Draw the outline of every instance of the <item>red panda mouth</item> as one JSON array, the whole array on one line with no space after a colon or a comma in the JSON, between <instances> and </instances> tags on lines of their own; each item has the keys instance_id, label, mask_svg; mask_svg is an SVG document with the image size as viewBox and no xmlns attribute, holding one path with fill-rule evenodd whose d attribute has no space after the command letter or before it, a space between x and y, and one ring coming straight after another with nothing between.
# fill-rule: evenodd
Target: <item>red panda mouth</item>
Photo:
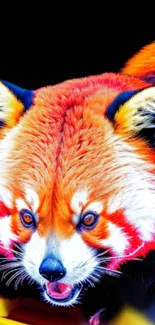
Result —
<instances>
[{"instance_id":1,"label":"red panda mouth","mask_svg":"<svg viewBox=\"0 0 155 325\"><path fill-rule=\"evenodd\" d=\"M50 299L54 301L55 302L64 303L62 302L67 302L71 300L80 293L81 289L81 286L77 285L73 286L69 284L61 282L50 282L48 281L45 286L46 293Z\"/></svg>"},{"instance_id":2,"label":"red panda mouth","mask_svg":"<svg viewBox=\"0 0 155 325\"><path fill-rule=\"evenodd\" d=\"M73 289L73 287L71 285L59 282L55 282L51 283L52 282L47 282L46 288L47 290L48 295L52 298L57 299L62 299L60 300L68 298L68 295L69 297L71 293Z\"/></svg>"}]
</instances>

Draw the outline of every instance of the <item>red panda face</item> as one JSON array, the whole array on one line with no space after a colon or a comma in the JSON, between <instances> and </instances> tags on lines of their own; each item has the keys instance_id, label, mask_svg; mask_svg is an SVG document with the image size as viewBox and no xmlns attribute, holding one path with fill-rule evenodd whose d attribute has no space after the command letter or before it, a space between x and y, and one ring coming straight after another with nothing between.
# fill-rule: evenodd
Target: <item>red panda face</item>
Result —
<instances>
[{"instance_id":1,"label":"red panda face","mask_svg":"<svg viewBox=\"0 0 155 325\"><path fill-rule=\"evenodd\" d=\"M14 251L13 244L20 244L22 251L19 263L32 280L36 281L42 287L44 298L52 304L67 306L77 302L83 285L88 282L91 286L106 271L118 274L117 268L125 261L145 254L154 244L154 227L155 223L154 212L155 207L154 172L154 150L152 146L154 122L153 112L154 108L155 88L136 78L121 75L105 74L101 76L66 82L55 87L44 88L35 92L31 108L19 121L17 125L7 131L0 143L1 161L0 180L1 178L0 197L6 211L0 219L0 223L7 228L6 237L0 232L0 237L2 248L9 252ZM149 129L149 138L146 139L146 129ZM107 252L111 257L105 258Z\"/></svg>"}]
</instances>

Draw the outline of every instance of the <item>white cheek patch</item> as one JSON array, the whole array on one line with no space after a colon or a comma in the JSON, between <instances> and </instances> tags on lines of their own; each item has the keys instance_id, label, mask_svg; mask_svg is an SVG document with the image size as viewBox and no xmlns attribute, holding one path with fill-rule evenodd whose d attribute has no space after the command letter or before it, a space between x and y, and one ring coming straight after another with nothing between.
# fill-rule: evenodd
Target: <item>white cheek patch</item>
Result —
<instances>
[{"instance_id":1,"label":"white cheek patch","mask_svg":"<svg viewBox=\"0 0 155 325\"><path fill-rule=\"evenodd\" d=\"M24 245L24 258L22 262L24 267L26 271L32 279L41 284L42 284L45 282L41 276L40 277L39 270L40 264L41 264L45 256L46 249L47 247L46 243L46 239L40 236L37 231L32 235L32 236L28 243Z\"/></svg>"},{"instance_id":2,"label":"white cheek patch","mask_svg":"<svg viewBox=\"0 0 155 325\"><path fill-rule=\"evenodd\" d=\"M108 198L108 213L111 214L115 213L115 212L121 208L122 208L122 196L118 194L115 194L115 196L112 196Z\"/></svg>"},{"instance_id":3,"label":"white cheek patch","mask_svg":"<svg viewBox=\"0 0 155 325\"><path fill-rule=\"evenodd\" d=\"M144 243L145 240L146 241L150 241L154 240L155 230L155 220L147 220L145 216L144 217L143 223L141 220L137 220L136 222L136 226L139 230L141 233L140 237ZM128 214L128 217L130 217L130 214ZM147 214L147 211L146 212Z\"/></svg>"},{"instance_id":4,"label":"white cheek patch","mask_svg":"<svg viewBox=\"0 0 155 325\"><path fill-rule=\"evenodd\" d=\"M28 187L25 190L26 197L26 201L30 204L31 207L33 212L36 212L39 206L39 198L36 192L32 189Z\"/></svg>"},{"instance_id":5,"label":"white cheek patch","mask_svg":"<svg viewBox=\"0 0 155 325\"><path fill-rule=\"evenodd\" d=\"M126 195L125 206L125 212L127 219L132 225L139 230L141 239L144 241L149 241L153 240L153 237L155 233L155 193L154 189L151 189L151 179L149 185L146 181L144 184L144 181L138 184L137 183L136 178L135 180L135 185L133 191L131 192Z\"/></svg>"},{"instance_id":6,"label":"white cheek patch","mask_svg":"<svg viewBox=\"0 0 155 325\"><path fill-rule=\"evenodd\" d=\"M105 247L110 247L116 254L121 255L122 255L127 247L128 247L129 243L128 239L125 233L123 233L123 230L119 227L110 222L109 222L107 226L110 234L108 239L101 240L101 244Z\"/></svg>"},{"instance_id":7,"label":"white cheek patch","mask_svg":"<svg viewBox=\"0 0 155 325\"><path fill-rule=\"evenodd\" d=\"M119 209L121 209L125 212L126 220L140 233L140 237L144 242L153 240L153 237L155 233L155 188L154 184L155 182L154 175L148 171L151 170L155 167L147 161L142 160L138 154L134 152L132 147L120 141L118 143L119 146L116 154L117 156L118 171L117 172L117 179L114 183L116 189L118 189L118 193L108 199L108 213L113 213ZM125 177L122 178L123 174Z\"/></svg>"},{"instance_id":8,"label":"white cheek patch","mask_svg":"<svg viewBox=\"0 0 155 325\"><path fill-rule=\"evenodd\" d=\"M95 250L92 249L88 247L86 243L85 244L81 237L78 233L76 233L69 239L64 240L60 243L59 248L59 252L60 258L63 264L67 271L67 272L63 280L64 283L69 283L74 285L76 283L80 283L78 282L84 281L94 272L95 268L98 264L98 260L95 256Z\"/></svg>"},{"instance_id":9,"label":"white cheek patch","mask_svg":"<svg viewBox=\"0 0 155 325\"><path fill-rule=\"evenodd\" d=\"M10 225L10 217L4 217L0 218L0 244L1 242L4 246L4 247L8 248L12 240L17 240L17 236L16 235L12 233Z\"/></svg>"},{"instance_id":10,"label":"white cheek patch","mask_svg":"<svg viewBox=\"0 0 155 325\"><path fill-rule=\"evenodd\" d=\"M86 203L88 199L88 191L86 190L83 190L79 191L75 192L75 193L72 198L71 205L72 210L78 215L81 213L83 207Z\"/></svg>"}]
</instances>

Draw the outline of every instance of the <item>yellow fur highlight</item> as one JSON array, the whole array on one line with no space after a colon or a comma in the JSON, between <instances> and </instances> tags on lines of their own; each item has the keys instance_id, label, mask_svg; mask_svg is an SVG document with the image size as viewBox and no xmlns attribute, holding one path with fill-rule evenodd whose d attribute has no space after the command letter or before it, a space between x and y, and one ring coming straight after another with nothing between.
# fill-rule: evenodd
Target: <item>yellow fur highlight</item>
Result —
<instances>
[{"instance_id":1,"label":"yellow fur highlight","mask_svg":"<svg viewBox=\"0 0 155 325\"><path fill-rule=\"evenodd\" d=\"M115 320L110 323L110 325L152 325L155 323L151 322L141 314L134 310L128 307L123 310L123 311Z\"/></svg>"},{"instance_id":2,"label":"yellow fur highlight","mask_svg":"<svg viewBox=\"0 0 155 325\"><path fill-rule=\"evenodd\" d=\"M116 112L115 118L116 128L117 130L120 134L125 133L136 133L140 131L144 128L150 128L154 126L151 122L152 120L152 116L155 112L155 87L151 87L144 90L140 92L134 96L123 105L122 105L117 113Z\"/></svg>"},{"instance_id":3,"label":"yellow fur highlight","mask_svg":"<svg viewBox=\"0 0 155 325\"><path fill-rule=\"evenodd\" d=\"M22 103L17 99L9 89L0 82L0 120L4 121L5 125L6 123L6 128L11 128L17 124L21 116L24 109L24 107Z\"/></svg>"}]
</instances>

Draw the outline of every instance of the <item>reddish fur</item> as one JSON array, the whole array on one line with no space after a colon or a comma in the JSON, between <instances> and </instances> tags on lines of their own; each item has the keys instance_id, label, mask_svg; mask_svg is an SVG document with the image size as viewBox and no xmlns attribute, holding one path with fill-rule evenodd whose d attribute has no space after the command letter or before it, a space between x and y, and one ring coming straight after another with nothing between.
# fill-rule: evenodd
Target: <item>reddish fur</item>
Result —
<instances>
[{"instance_id":1,"label":"reddish fur","mask_svg":"<svg viewBox=\"0 0 155 325\"><path fill-rule=\"evenodd\" d=\"M9 210L3 202L0 202L0 218L5 217L10 215L10 211Z\"/></svg>"},{"instance_id":2,"label":"reddish fur","mask_svg":"<svg viewBox=\"0 0 155 325\"><path fill-rule=\"evenodd\" d=\"M72 189L67 190L68 184L74 176L81 181L86 172L88 184L93 175L97 177L93 184L99 189L100 169L97 165L99 160L98 155L98 148L107 146L104 140L105 134L109 134L110 138L113 132L111 124L101 117L104 113L108 104L121 92L127 90L144 88L148 84L135 78L116 74L103 74L103 75L65 82L57 86L40 89L35 92L34 105L21 122L21 128L15 137L14 147L10 154L8 162L9 184L15 198L20 197L24 197L23 188L24 183L28 184L39 194L39 198L42 203L39 212L40 221L39 226L40 233L45 235L49 230L49 220L55 213L51 207L56 207L59 201L56 221L57 219L61 225L61 218L59 218L59 213L62 217L62 210L67 225L67 217L70 221L70 214L65 206L66 197L70 200L77 183L76 180ZM65 175L72 166L72 157L79 163L78 168L65 178ZM79 162L79 155L84 155L87 151L87 163ZM73 225L62 232L65 236L74 232ZM87 172L90 163L92 167L90 176ZM111 153L107 151L104 155L112 157ZM62 226L57 225L59 233ZM11 162L11 168L9 169L9 162ZM91 160L95 157L95 163ZM59 191L56 190L59 183ZM100 150L100 157L102 153Z\"/></svg>"},{"instance_id":3,"label":"reddish fur","mask_svg":"<svg viewBox=\"0 0 155 325\"><path fill-rule=\"evenodd\" d=\"M107 210L108 201L113 195L121 193L122 189L117 187L116 176L120 184L124 184L126 175L122 174L120 165L116 158L119 130L114 130L112 123L105 118L105 113L108 106L122 91L140 89L149 86L146 82L130 76L118 74L103 74L103 75L68 81L56 86L44 88L35 91L34 105L20 123L21 127L14 137L14 145L8 160L8 185L13 193L15 198L20 197L24 198L23 184L28 184L39 195L40 205L38 212L39 218L38 231L41 236L47 236L48 232L53 229L61 238L68 238L76 231L72 219L73 212L70 205L74 193L79 189L88 189L89 201L102 201L105 208L95 229L88 232L83 230L82 237L91 247L101 247L100 240L108 238L109 234L107 225L109 221L122 228L127 236L130 246L124 254L129 255L131 246L133 250L142 244L138 230L134 229L127 221L124 212L119 210L110 214ZM126 140L136 154L144 161L154 163L154 151L148 147L144 140L130 139ZM22 242L27 241L31 235L30 231L24 229L19 220L19 215L17 211L12 217L12 229L20 238ZM154 245L151 241L141 249L140 254L145 254ZM129 63L124 72L130 73ZM115 170L115 177L111 174L111 169Z\"/></svg>"}]
</instances>

